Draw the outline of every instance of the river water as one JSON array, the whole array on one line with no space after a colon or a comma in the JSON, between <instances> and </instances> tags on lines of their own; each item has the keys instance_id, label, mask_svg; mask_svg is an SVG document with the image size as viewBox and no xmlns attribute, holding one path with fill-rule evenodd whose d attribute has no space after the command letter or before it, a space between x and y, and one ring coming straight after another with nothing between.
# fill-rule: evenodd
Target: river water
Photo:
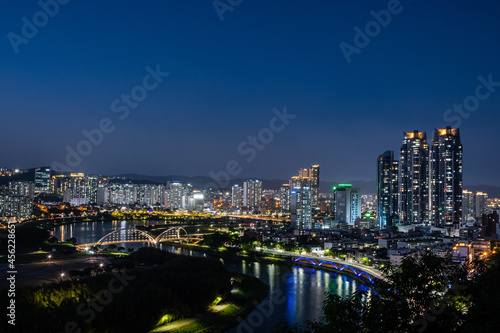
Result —
<instances>
[{"instance_id":1,"label":"river water","mask_svg":"<svg viewBox=\"0 0 500 333\"><path fill-rule=\"evenodd\" d=\"M291 323L302 322L306 320L316 320L322 316L322 308L325 292L330 292L342 296L350 295L357 290L370 290L367 286L352 278L330 272L304 267L269 264L240 260L226 260L222 261L228 270L253 276L268 284L270 288L269 294L260 305L256 307L252 313L241 321L240 325L230 330L231 333L272 332L275 326L283 319L290 321ZM158 221L151 222L143 221L138 222L122 221L100 221L79 223L54 227L54 236L60 240L75 237L80 244L95 242L108 233L121 228L130 228L135 225L162 224ZM207 257L214 260L222 260L203 253L161 244L160 248L176 253L187 255ZM116 244L128 248L132 247L136 248L147 245L144 243Z\"/></svg>"}]
</instances>

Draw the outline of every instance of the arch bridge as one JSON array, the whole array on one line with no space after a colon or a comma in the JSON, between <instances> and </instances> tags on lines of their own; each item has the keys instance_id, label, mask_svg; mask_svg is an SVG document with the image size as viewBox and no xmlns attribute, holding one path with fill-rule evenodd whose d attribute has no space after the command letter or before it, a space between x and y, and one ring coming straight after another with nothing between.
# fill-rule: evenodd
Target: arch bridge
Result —
<instances>
[{"instance_id":1,"label":"arch bridge","mask_svg":"<svg viewBox=\"0 0 500 333\"><path fill-rule=\"evenodd\" d=\"M124 228L112 231L104 236L95 243L89 244L82 244L79 246L105 245L121 243L126 243L147 242L155 246L161 242L170 241L176 241L195 244L203 240L202 238L196 237L200 235L191 235L182 227L173 227L164 231L155 237L149 233L135 228Z\"/></svg>"},{"instance_id":2,"label":"arch bridge","mask_svg":"<svg viewBox=\"0 0 500 333\"><path fill-rule=\"evenodd\" d=\"M329 268L335 270L339 272L348 273L354 275L360 279L372 284L377 280L382 278L382 276L368 271L360 267L356 267L353 265L349 265L342 263L326 260L312 258L302 257L293 257L292 260L297 263L301 263L318 267L324 267Z\"/></svg>"}]
</instances>

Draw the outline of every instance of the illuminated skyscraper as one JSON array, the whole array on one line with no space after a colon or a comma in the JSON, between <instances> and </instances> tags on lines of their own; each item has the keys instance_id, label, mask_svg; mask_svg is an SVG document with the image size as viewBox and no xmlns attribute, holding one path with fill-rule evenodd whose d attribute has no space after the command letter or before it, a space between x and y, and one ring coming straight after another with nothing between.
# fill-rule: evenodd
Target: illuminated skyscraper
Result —
<instances>
[{"instance_id":1,"label":"illuminated skyscraper","mask_svg":"<svg viewBox=\"0 0 500 333\"><path fill-rule=\"evenodd\" d=\"M181 183L178 181L174 181L170 182L167 182L165 193L165 208L175 209L184 208L187 206L186 200L189 193L189 189L186 185Z\"/></svg>"},{"instance_id":2,"label":"illuminated skyscraper","mask_svg":"<svg viewBox=\"0 0 500 333\"><path fill-rule=\"evenodd\" d=\"M97 188L99 182L98 177L86 175L82 173L72 173L69 175L59 175L53 178L54 188L55 192L63 196L63 202L70 202L74 199L88 199L86 200L79 200L79 202L84 202L92 204L97 204Z\"/></svg>"},{"instance_id":3,"label":"illuminated skyscraper","mask_svg":"<svg viewBox=\"0 0 500 333\"><path fill-rule=\"evenodd\" d=\"M243 189L237 184L236 184L232 186L232 192L231 203L233 208L241 208L242 206Z\"/></svg>"},{"instance_id":4,"label":"illuminated skyscraper","mask_svg":"<svg viewBox=\"0 0 500 333\"><path fill-rule=\"evenodd\" d=\"M148 206L161 206L164 201L164 194L166 190L166 186L161 184L139 184L137 187L137 203L141 205Z\"/></svg>"},{"instance_id":5,"label":"illuminated skyscraper","mask_svg":"<svg viewBox=\"0 0 500 333\"><path fill-rule=\"evenodd\" d=\"M129 205L135 203L137 200L137 185L128 183L125 184L113 183L108 185L108 199L110 204Z\"/></svg>"},{"instance_id":6,"label":"illuminated skyscraper","mask_svg":"<svg viewBox=\"0 0 500 333\"><path fill-rule=\"evenodd\" d=\"M401 224L422 223L428 224L429 220L429 150L426 138L426 133L416 131L404 133L400 154L400 218Z\"/></svg>"},{"instance_id":7,"label":"illuminated skyscraper","mask_svg":"<svg viewBox=\"0 0 500 333\"><path fill-rule=\"evenodd\" d=\"M483 192L476 192L475 199L475 210L476 216L479 220L481 218L483 214L488 214L490 213L488 205L488 194Z\"/></svg>"},{"instance_id":8,"label":"illuminated skyscraper","mask_svg":"<svg viewBox=\"0 0 500 333\"><path fill-rule=\"evenodd\" d=\"M311 165L309 169L309 177L311 186L312 196L312 203L313 207L318 207L319 205L320 176L320 172L319 165Z\"/></svg>"},{"instance_id":9,"label":"illuminated skyscraper","mask_svg":"<svg viewBox=\"0 0 500 333\"><path fill-rule=\"evenodd\" d=\"M471 219L476 218L476 200L475 193L471 191L465 190L463 190L462 193L462 221L466 222Z\"/></svg>"},{"instance_id":10,"label":"illuminated skyscraper","mask_svg":"<svg viewBox=\"0 0 500 333\"><path fill-rule=\"evenodd\" d=\"M288 184L283 184L280 189L280 206L283 211L286 211L290 209L290 185Z\"/></svg>"},{"instance_id":11,"label":"illuminated skyscraper","mask_svg":"<svg viewBox=\"0 0 500 333\"><path fill-rule=\"evenodd\" d=\"M299 168L299 172L298 177L301 178L309 178L309 170L305 168L301 168L300 170Z\"/></svg>"},{"instance_id":12,"label":"illuminated skyscraper","mask_svg":"<svg viewBox=\"0 0 500 333\"><path fill-rule=\"evenodd\" d=\"M394 151L387 151L378 157L377 162L377 223L381 229L398 224L399 220L398 211L398 161L394 159Z\"/></svg>"},{"instance_id":13,"label":"illuminated skyscraper","mask_svg":"<svg viewBox=\"0 0 500 333\"><path fill-rule=\"evenodd\" d=\"M25 218L33 214L33 200L26 196L20 195L7 195L0 192L0 217L4 217Z\"/></svg>"},{"instance_id":14,"label":"illuminated skyscraper","mask_svg":"<svg viewBox=\"0 0 500 333\"><path fill-rule=\"evenodd\" d=\"M9 193L12 195L17 195L26 196L33 200L34 196L34 185L33 181L14 181L9 183Z\"/></svg>"},{"instance_id":15,"label":"illuminated skyscraper","mask_svg":"<svg viewBox=\"0 0 500 333\"><path fill-rule=\"evenodd\" d=\"M444 129L435 129L432 143L430 159L431 177L431 220L432 224L438 227L444 227L448 228L450 232L455 233L462 219L462 158L463 150L460 138L459 129L452 129L449 125Z\"/></svg>"},{"instance_id":16,"label":"illuminated skyscraper","mask_svg":"<svg viewBox=\"0 0 500 333\"><path fill-rule=\"evenodd\" d=\"M50 177L51 171L50 167L41 167L35 169L35 189L34 187L35 194L45 193L49 193L50 189L48 181Z\"/></svg>"},{"instance_id":17,"label":"illuminated skyscraper","mask_svg":"<svg viewBox=\"0 0 500 333\"><path fill-rule=\"evenodd\" d=\"M312 194L309 177L302 178L298 177L293 177L291 181L290 192L290 202L291 224L294 229L303 230L312 229ZM306 168L301 170L307 170Z\"/></svg>"},{"instance_id":18,"label":"illuminated skyscraper","mask_svg":"<svg viewBox=\"0 0 500 333\"><path fill-rule=\"evenodd\" d=\"M249 180L243 183L243 206L249 209L257 209L261 206L262 188L262 182L258 180Z\"/></svg>"},{"instance_id":19,"label":"illuminated skyscraper","mask_svg":"<svg viewBox=\"0 0 500 333\"><path fill-rule=\"evenodd\" d=\"M359 188L352 188L352 184L339 184L338 187L333 187L334 199L334 220L340 223L345 223L352 226L355 225L355 220L361 217L361 198Z\"/></svg>"}]
</instances>

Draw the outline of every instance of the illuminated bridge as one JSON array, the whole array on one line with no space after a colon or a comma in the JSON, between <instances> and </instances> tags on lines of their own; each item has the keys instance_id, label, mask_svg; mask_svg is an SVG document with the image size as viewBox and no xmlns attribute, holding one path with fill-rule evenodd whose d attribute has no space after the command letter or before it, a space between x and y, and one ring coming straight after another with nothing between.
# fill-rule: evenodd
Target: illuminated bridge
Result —
<instances>
[{"instance_id":1,"label":"illuminated bridge","mask_svg":"<svg viewBox=\"0 0 500 333\"><path fill-rule=\"evenodd\" d=\"M83 244L79 244L78 247L88 247L98 245L104 245L124 243L132 243L145 242L150 243L154 246L162 242L169 241L175 241L195 244L203 240L198 235L189 235L187 231L182 227L172 227L162 232L162 233L155 237L149 233L135 228L125 228L112 231L104 236L95 243Z\"/></svg>"},{"instance_id":2,"label":"illuminated bridge","mask_svg":"<svg viewBox=\"0 0 500 333\"><path fill-rule=\"evenodd\" d=\"M374 283L378 279L383 279L382 275L378 272L372 269L356 264L348 264L341 262L328 258L319 258L311 256L306 257L302 257L292 256L292 260L297 263L299 263L328 268L341 272L345 273L349 273L365 281L370 283Z\"/></svg>"}]
</instances>

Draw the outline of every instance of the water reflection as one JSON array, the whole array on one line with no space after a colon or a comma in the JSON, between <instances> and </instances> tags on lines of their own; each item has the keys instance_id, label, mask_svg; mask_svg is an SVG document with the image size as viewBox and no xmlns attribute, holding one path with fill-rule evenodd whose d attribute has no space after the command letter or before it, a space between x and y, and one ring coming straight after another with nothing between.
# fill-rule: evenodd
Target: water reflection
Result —
<instances>
[{"instance_id":1,"label":"water reflection","mask_svg":"<svg viewBox=\"0 0 500 333\"><path fill-rule=\"evenodd\" d=\"M247 332L242 326L249 325L254 331L269 332L282 319L286 319L293 323L308 320L316 320L322 316L322 308L325 292L331 292L344 297L351 294L357 290L370 290L367 286L354 279L338 274L311 268L251 262L243 260L234 260L226 259L222 262L229 270L257 277L270 286L270 291L265 300L271 303L272 307L266 306L265 314L257 307L252 313L254 318L262 318L263 322L257 327L251 326L260 322L253 320L246 320L238 327L234 328L228 332ZM54 228L54 236L60 240L67 236L76 238L78 243L92 243L97 241L109 232L123 228L129 228L139 225L163 224L161 221L141 221L133 223L129 221L101 221L97 222L87 222L62 226ZM175 253L210 258L214 260L220 260L207 254L160 244L160 248ZM148 243L125 243L116 245L136 249L150 244Z\"/></svg>"}]
</instances>

